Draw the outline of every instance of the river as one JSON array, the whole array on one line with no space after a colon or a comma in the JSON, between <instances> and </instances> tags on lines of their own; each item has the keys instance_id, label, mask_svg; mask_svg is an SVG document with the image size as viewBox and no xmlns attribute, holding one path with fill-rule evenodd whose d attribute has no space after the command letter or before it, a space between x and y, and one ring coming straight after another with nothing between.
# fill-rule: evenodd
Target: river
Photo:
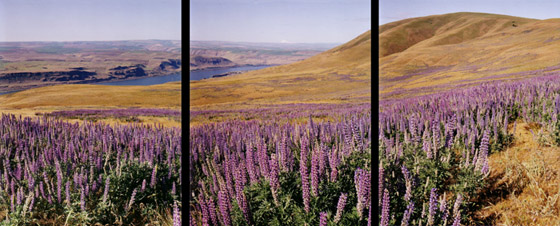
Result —
<instances>
[{"instance_id":1,"label":"river","mask_svg":"<svg viewBox=\"0 0 560 226\"><path fill-rule=\"evenodd\" d=\"M260 66L243 66L226 68L222 68L206 69L202 70L190 71L190 81L199 80L207 78L211 78L214 75L223 74L228 72L243 71L257 70L273 66L275 65L262 65Z\"/></svg>"},{"instance_id":2,"label":"river","mask_svg":"<svg viewBox=\"0 0 560 226\"><path fill-rule=\"evenodd\" d=\"M113 81L96 83L92 83L92 84L103 85L124 86L141 85L153 85L166 83L168 82L181 81L181 72L176 74L167 75L163 76L149 77L134 79L130 80L118 81Z\"/></svg>"}]
</instances>

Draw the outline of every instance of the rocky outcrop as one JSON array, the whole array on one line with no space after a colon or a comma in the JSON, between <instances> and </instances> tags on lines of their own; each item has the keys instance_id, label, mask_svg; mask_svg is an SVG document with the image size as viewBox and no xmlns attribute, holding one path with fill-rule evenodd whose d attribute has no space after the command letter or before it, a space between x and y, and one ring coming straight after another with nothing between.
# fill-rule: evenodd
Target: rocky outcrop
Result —
<instances>
[{"instance_id":1,"label":"rocky outcrop","mask_svg":"<svg viewBox=\"0 0 560 226\"><path fill-rule=\"evenodd\" d=\"M169 59L168 61L164 61L159 65L159 69L165 71L170 69L172 70L181 68L181 59Z\"/></svg>"},{"instance_id":2,"label":"rocky outcrop","mask_svg":"<svg viewBox=\"0 0 560 226\"><path fill-rule=\"evenodd\" d=\"M144 69L146 65L140 64L132 66L131 66L118 66L114 68L109 69L109 76L114 78L123 79L133 77L140 77L148 75Z\"/></svg>"},{"instance_id":3,"label":"rocky outcrop","mask_svg":"<svg viewBox=\"0 0 560 226\"><path fill-rule=\"evenodd\" d=\"M93 72L81 70L74 70L72 71L63 71L41 72L17 72L0 74L0 82L9 83L18 83L35 81L50 82L78 81L81 81L91 79L95 79L96 72Z\"/></svg>"},{"instance_id":4,"label":"rocky outcrop","mask_svg":"<svg viewBox=\"0 0 560 226\"><path fill-rule=\"evenodd\" d=\"M226 67L235 66L236 64L230 60L222 57L216 57L196 56L192 56L190 60L190 68L191 70L217 67Z\"/></svg>"}]
</instances>

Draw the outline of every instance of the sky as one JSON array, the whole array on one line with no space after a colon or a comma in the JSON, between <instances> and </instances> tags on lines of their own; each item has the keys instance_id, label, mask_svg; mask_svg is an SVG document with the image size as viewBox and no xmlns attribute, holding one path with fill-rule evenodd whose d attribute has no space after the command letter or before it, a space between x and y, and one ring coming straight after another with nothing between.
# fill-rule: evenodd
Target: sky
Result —
<instances>
[{"instance_id":1,"label":"sky","mask_svg":"<svg viewBox=\"0 0 560 226\"><path fill-rule=\"evenodd\" d=\"M256 42L283 43L344 43L371 29L371 0L190 0L190 40L215 41Z\"/></svg>"},{"instance_id":2,"label":"sky","mask_svg":"<svg viewBox=\"0 0 560 226\"><path fill-rule=\"evenodd\" d=\"M0 41L99 41L122 40L141 40L152 39L181 40L181 0L0 0Z\"/></svg>"},{"instance_id":3,"label":"sky","mask_svg":"<svg viewBox=\"0 0 560 226\"><path fill-rule=\"evenodd\" d=\"M459 12L475 12L499 14L536 19L543 19L560 18L560 1L556 0L527 0L523 1L519 0L379 0L379 25L408 18L418 17Z\"/></svg>"}]
</instances>

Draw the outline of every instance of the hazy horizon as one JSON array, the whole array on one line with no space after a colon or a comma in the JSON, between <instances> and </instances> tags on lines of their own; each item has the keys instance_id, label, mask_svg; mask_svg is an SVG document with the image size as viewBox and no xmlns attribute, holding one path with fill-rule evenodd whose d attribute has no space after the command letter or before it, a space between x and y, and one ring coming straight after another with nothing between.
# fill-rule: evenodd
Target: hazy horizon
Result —
<instances>
[{"instance_id":1,"label":"hazy horizon","mask_svg":"<svg viewBox=\"0 0 560 226\"><path fill-rule=\"evenodd\" d=\"M202 41L222 41L260 43L345 43L371 29L371 1L367 0L270 0L263 1L248 0L191 0L190 5L190 39Z\"/></svg>"},{"instance_id":2,"label":"hazy horizon","mask_svg":"<svg viewBox=\"0 0 560 226\"><path fill-rule=\"evenodd\" d=\"M425 0L421 1L417 0L379 0L379 25L383 25L389 23L405 19L460 12L468 12L497 14L536 19L545 19L560 18L560 1L542 0L529 1L515 0L495 0L491 1L481 0Z\"/></svg>"},{"instance_id":3,"label":"hazy horizon","mask_svg":"<svg viewBox=\"0 0 560 226\"><path fill-rule=\"evenodd\" d=\"M91 41L160 40L181 40L181 0L98 0L94 1L80 0L1 0L0 5L0 42L42 42Z\"/></svg>"},{"instance_id":4,"label":"hazy horizon","mask_svg":"<svg viewBox=\"0 0 560 226\"><path fill-rule=\"evenodd\" d=\"M239 41L235 41L215 40L188 40L191 42L217 42L236 43L246 43L265 44L326 44L324 45L333 44L342 44L345 42L300 42L296 43L292 42L255 42Z\"/></svg>"},{"instance_id":5,"label":"hazy horizon","mask_svg":"<svg viewBox=\"0 0 560 226\"><path fill-rule=\"evenodd\" d=\"M83 40L63 41L0 41L0 43L20 43L18 42L25 43L32 43L51 42L97 42L114 42L133 41L177 41L182 42L182 40L178 39L124 39L122 40Z\"/></svg>"}]
</instances>

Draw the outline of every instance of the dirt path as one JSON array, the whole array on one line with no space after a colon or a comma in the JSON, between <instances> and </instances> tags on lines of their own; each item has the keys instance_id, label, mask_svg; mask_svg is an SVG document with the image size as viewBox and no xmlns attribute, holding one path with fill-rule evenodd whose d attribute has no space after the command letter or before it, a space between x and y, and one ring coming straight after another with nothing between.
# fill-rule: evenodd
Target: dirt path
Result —
<instances>
[{"instance_id":1,"label":"dirt path","mask_svg":"<svg viewBox=\"0 0 560 226\"><path fill-rule=\"evenodd\" d=\"M478 222L488 225L560 225L560 148L537 143L537 134L540 129L539 125L522 122L518 122L514 136L514 143L504 151L491 155L489 159L491 171L485 193L481 201L484 207L476 216ZM509 133L513 133L513 124L509 129ZM531 132L532 128L534 136Z\"/></svg>"}]
</instances>

